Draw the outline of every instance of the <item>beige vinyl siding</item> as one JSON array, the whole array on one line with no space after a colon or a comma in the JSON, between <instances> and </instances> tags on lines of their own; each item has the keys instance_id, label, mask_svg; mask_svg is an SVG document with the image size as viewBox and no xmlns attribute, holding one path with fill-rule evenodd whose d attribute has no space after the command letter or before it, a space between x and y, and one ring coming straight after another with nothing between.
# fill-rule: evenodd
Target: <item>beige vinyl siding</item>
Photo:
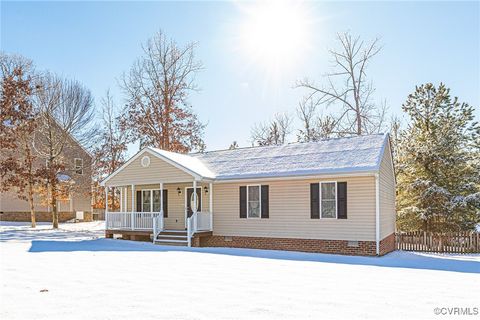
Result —
<instances>
[{"instance_id":1,"label":"beige vinyl siding","mask_svg":"<svg viewBox=\"0 0 480 320\"><path fill-rule=\"evenodd\" d=\"M0 193L0 212L30 212L30 207L28 201L23 200L18 198L16 193L12 190ZM90 195L80 192L73 192L73 199L72 208L69 200L58 200L58 210L62 212L69 212L71 208L75 211L84 211L91 212L91 199ZM37 212L46 212L50 209L44 204L45 200L40 199L39 195L34 195L34 210Z\"/></svg>"},{"instance_id":2,"label":"beige vinyl siding","mask_svg":"<svg viewBox=\"0 0 480 320\"><path fill-rule=\"evenodd\" d=\"M395 179L393 169L391 153L389 143L387 143L381 163L379 175L380 207L380 240L396 231L395 230L396 213L395 208Z\"/></svg>"},{"instance_id":3,"label":"beige vinyl siding","mask_svg":"<svg viewBox=\"0 0 480 320\"><path fill-rule=\"evenodd\" d=\"M164 189L168 190L168 216L165 220L165 229L185 229L185 207L186 205L185 200L186 198L185 187L193 187L192 183L186 183L170 184L164 183ZM209 211L209 193L205 194L204 186L208 186L208 184L197 183L197 187L202 189L202 203L201 211ZM135 185L135 191L146 190L160 190L160 184L149 184L147 185ZM127 208L123 211L131 212L131 186L127 187ZM135 192L134 207L136 212L136 194ZM180 188L182 192L179 196L176 188Z\"/></svg>"},{"instance_id":4,"label":"beige vinyl siding","mask_svg":"<svg viewBox=\"0 0 480 320\"><path fill-rule=\"evenodd\" d=\"M375 176L364 176L334 179L330 178L322 181L343 181L347 182L348 219L310 219L310 183L316 183L320 180L285 180L249 183L219 183L214 185L213 202L214 235L231 236L277 237L292 238L351 240L375 241ZM239 187L249 184L269 184L269 219L239 219Z\"/></svg>"},{"instance_id":5,"label":"beige vinyl siding","mask_svg":"<svg viewBox=\"0 0 480 320\"><path fill-rule=\"evenodd\" d=\"M21 199L17 197L17 193L12 189L4 192L0 192L0 212L26 212L30 211L30 207L28 201ZM48 211L48 207L46 205L42 205L40 197L34 194L34 210L43 212Z\"/></svg>"},{"instance_id":6,"label":"beige vinyl siding","mask_svg":"<svg viewBox=\"0 0 480 320\"><path fill-rule=\"evenodd\" d=\"M65 162L65 169L63 172L71 177L75 183L72 189L73 203L72 207L74 211L91 211L91 178L92 174L91 165L91 156L74 140L69 138L68 142L64 147L62 153L62 157ZM28 202L18 198L16 189L12 188L5 192L0 192L0 212L28 212L30 209ZM36 192L34 196L34 209L38 212L46 212L50 209L45 205L47 200L45 196L39 197L40 193ZM80 157L83 161L83 175L75 174L75 166L74 159ZM69 201L59 201L59 211L70 211L71 207ZM46 163L45 159L37 155L37 157L34 163L35 168L44 168ZM41 139L42 132L37 131L35 135L35 139Z\"/></svg>"},{"instance_id":7,"label":"beige vinyl siding","mask_svg":"<svg viewBox=\"0 0 480 320\"><path fill-rule=\"evenodd\" d=\"M91 200L91 196L87 195L83 193L74 193L73 196L73 210L76 211L85 211L89 212L93 209L90 208L92 207Z\"/></svg>"},{"instance_id":8,"label":"beige vinyl siding","mask_svg":"<svg viewBox=\"0 0 480 320\"><path fill-rule=\"evenodd\" d=\"M144 184L166 182L172 182L170 183L193 181L194 178L189 174L182 170L168 163L154 155L153 155L146 151L145 151L104 184L107 186L118 186L135 184L140 183ZM141 159L145 156L150 156L150 165L144 168L141 164Z\"/></svg>"}]
</instances>

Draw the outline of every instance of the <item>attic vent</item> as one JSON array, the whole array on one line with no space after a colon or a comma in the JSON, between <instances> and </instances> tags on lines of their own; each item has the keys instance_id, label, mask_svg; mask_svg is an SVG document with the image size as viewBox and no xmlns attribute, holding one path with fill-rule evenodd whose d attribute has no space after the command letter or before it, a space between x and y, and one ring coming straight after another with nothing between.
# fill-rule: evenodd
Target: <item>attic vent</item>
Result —
<instances>
[{"instance_id":1,"label":"attic vent","mask_svg":"<svg viewBox=\"0 0 480 320\"><path fill-rule=\"evenodd\" d=\"M149 156L145 156L141 159L141 163L142 167L148 167L150 164L150 158Z\"/></svg>"}]
</instances>

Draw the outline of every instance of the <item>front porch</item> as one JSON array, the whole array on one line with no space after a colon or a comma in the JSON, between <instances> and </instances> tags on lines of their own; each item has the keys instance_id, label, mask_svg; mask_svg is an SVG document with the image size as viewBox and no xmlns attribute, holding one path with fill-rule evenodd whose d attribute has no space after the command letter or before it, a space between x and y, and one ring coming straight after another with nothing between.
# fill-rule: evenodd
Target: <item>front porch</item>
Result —
<instances>
[{"instance_id":1,"label":"front porch","mask_svg":"<svg viewBox=\"0 0 480 320\"><path fill-rule=\"evenodd\" d=\"M212 234L213 226L213 183L194 182L176 183L141 184L139 183L126 186L105 186L106 203L114 203L108 200L112 193L110 188L115 188L118 196L118 210L112 211L107 204L105 212L106 237L112 238L116 234L122 235L123 239L147 241L151 239L155 243L162 244L191 246L195 238Z\"/></svg>"}]
</instances>

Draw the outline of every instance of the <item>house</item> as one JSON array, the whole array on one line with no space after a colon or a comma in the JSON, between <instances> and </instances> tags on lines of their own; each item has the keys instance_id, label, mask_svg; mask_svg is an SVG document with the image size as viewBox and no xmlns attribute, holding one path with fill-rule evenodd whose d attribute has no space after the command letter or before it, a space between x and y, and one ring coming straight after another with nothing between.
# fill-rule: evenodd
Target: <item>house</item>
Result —
<instances>
[{"instance_id":1,"label":"house","mask_svg":"<svg viewBox=\"0 0 480 320\"><path fill-rule=\"evenodd\" d=\"M364 255L382 255L394 250L395 212L395 180L389 136L385 134L323 140L316 142L245 148L187 154L180 154L149 147L143 149L101 183L107 188L115 187L120 194L120 211L106 213L106 236L120 235L124 238L136 240L153 238L154 243L179 245L273 249Z\"/></svg>"},{"instance_id":2,"label":"house","mask_svg":"<svg viewBox=\"0 0 480 320\"><path fill-rule=\"evenodd\" d=\"M92 156L74 137L68 136L68 140L61 155L67 164L65 170L57 176L61 183L69 183L71 186L69 194L62 197L57 201L57 206L59 214L59 221L62 222L76 218L87 221L92 219L91 190L92 168ZM18 198L17 193L15 189L11 189L0 193L0 221L31 221L29 202ZM34 194L34 205L36 222L52 222L52 212L47 198L45 194L41 195L39 191ZM35 167L40 168L47 165L46 160L39 157L35 162ZM35 137L38 137L39 133L37 131Z\"/></svg>"}]
</instances>

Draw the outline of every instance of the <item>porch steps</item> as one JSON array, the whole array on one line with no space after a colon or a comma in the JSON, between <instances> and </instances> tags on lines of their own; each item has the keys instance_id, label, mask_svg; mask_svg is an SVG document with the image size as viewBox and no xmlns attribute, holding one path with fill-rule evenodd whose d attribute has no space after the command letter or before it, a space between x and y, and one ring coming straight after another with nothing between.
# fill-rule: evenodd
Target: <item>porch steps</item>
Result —
<instances>
[{"instance_id":1,"label":"porch steps","mask_svg":"<svg viewBox=\"0 0 480 320\"><path fill-rule=\"evenodd\" d=\"M164 230L159 234L155 240L154 244L164 245L185 246L189 245L188 244L187 232L183 230Z\"/></svg>"}]
</instances>

